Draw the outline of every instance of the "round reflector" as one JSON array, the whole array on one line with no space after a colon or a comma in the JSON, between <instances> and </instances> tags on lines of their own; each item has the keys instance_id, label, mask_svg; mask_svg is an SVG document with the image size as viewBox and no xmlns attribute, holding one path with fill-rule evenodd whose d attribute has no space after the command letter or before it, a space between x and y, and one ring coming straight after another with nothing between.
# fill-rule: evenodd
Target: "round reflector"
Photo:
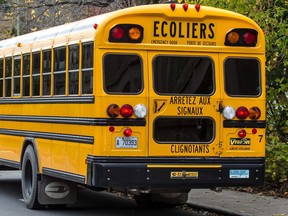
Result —
<instances>
[{"instance_id":1,"label":"round reflector","mask_svg":"<svg viewBox=\"0 0 288 216\"><path fill-rule=\"evenodd\" d=\"M122 39L124 35L124 30L122 28L118 27L114 27L111 31L111 34L112 38L117 39Z\"/></svg>"},{"instance_id":2,"label":"round reflector","mask_svg":"<svg viewBox=\"0 0 288 216\"><path fill-rule=\"evenodd\" d=\"M246 119L248 117L249 113L247 108L243 106L242 106L238 108L236 112L236 117L239 119Z\"/></svg>"},{"instance_id":3,"label":"round reflector","mask_svg":"<svg viewBox=\"0 0 288 216\"><path fill-rule=\"evenodd\" d=\"M256 134L257 133L257 129L255 128L253 128L252 131L253 134Z\"/></svg>"},{"instance_id":4,"label":"round reflector","mask_svg":"<svg viewBox=\"0 0 288 216\"><path fill-rule=\"evenodd\" d=\"M132 129L131 128L127 128L124 130L124 134L126 137L130 137L132 134Z\"/></svg>"},{"instance_id":5,"label":"round reflector","mask_svg":"<svg viewBox=\"0 0 288 216\"><path fill-rule=\"evenodd\" d=\"M115 131L115 127L114 126L110 126L109 129L110 132L114 132Z\"/></svg>"},{"instance_id":6,"label":"round reflector","mask_svg":"<svg viewBox=\"0 0 288 216\"><path fill-rule=\"evenodd\" d=\"M134 115L138 118L143 118L145 117L147 113L147 109L144 104L137 104L134 108Z\"/></svg>"},{"instance_id":7,"label":"round reflector","mask_svg":"<svg viewBox=\"0 0 288 216\"><path fill-rule=\"evenodd\" d=\"M122 106L120 110L120 113L123 117L128 118L132 116L134 112L133 109L133 107L131 105L127 104L126 104Z\"/></svg>"},{"instance_id":8,"label":"round reflector","mask_svg":"<svg viewBox=\"0 0 288 216\"><path fill-rule=\"evenodd\" d=\"M227 107L224 107L222 114L224 118L228 120L232 120L235 116L235 112L234 108L230 106L225 106Z\"/></svg>"},{"instance_id":9,"label":"round reflector","mask_svg":"<svg viewBox=\"0 0 288 216\"><path fill-rule=\"evenodd\" d=\"M244 138L247 134L247 132L243 129L239 131L238 130L238 135L240 138Z\"/></svg>"},{"instance_id":10,"label":"round reflector","mask_svg":"<svg viewBox=\"0 0 288 216\"><path fill-rule=\"evenodd\" d=\"M257 107L251 107L249 110L249 118L252 119L259 119L261 115L261 110Z\"/></svg>"},{"instance_id":11,"label":"round reflector","mask_svg":"<svg viewBox=\"0 0 288 216\"><path fill-rule=\"evenodd\" d=\"M246 32L243 36L243 40L246 44L250 45L254 43L255 43L256 38L254 34L253 33L248 31L249 32Z\"/></svg>"}]
</instances>

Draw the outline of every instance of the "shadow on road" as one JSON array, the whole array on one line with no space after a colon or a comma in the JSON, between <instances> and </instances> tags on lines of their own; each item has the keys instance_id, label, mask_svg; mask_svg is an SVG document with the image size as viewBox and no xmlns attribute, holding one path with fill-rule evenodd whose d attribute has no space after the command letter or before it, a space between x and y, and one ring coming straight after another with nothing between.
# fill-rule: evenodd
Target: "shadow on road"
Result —
<instances>
[{"instance_id":1,"label":"shadow on road","mask_svg":"<svg viewBox=\"0 0 288 216\"><path fill-rule=\"evenodd\" d=\"M122 216L131 216L129 215L145 216L161 214L165 214L165 216L188 216L200 215L198 214L194 214L190 210L189 212L178 208L172 209L139 209L135 203L134 200L123 197L113 193L103 192L96 192L83 187L78 187L77 196L77 202L62 209L57 209L49 208L39 211L32 211L26 208L22 200L21 185L21 176L16 173L9 173L5 174L6 171L0 171L0 202L5 199L6 204L3 209L1 204L1 212L7 212L6 216L24 216L28 215L31 216L35 215L40 216L63 216L67 215L72 216L96 216L109 216L113 215Z\"/></svg>"}]
</instances>

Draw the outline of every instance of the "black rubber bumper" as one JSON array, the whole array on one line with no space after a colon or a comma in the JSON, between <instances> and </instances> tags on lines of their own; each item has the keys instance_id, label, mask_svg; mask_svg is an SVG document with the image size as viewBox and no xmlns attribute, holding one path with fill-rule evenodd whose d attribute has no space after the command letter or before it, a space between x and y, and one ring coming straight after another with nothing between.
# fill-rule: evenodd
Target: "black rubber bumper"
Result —
<instances>
[{"instance_id":1,"label":"black rubber bumper","mask_svg":"<svg viewBox=\"0 0 288 216\"><path fill-rule=\"evenodd\" d=\"M91 156L87 157L88 165L87 185L103 188L112 188L116 187L121 188L146 188L158 190L181 189L185 190L193 188L207 188L231 186L264 186L265 161L264 158L211 158L207 159L195 158L132 158L110 157L98 157Z\"/></svg>"}]
</instances>

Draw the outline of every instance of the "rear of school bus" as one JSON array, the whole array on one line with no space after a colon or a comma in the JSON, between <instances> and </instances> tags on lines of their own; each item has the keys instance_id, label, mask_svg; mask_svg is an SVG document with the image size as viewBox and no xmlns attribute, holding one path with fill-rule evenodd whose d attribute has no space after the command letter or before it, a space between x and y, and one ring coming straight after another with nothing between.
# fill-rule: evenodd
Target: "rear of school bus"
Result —
<instances>
[{"instance_id":1,"label":"rear of school bus","mask_svg":"<svg viewBox=\"0 0 288 216\"><path fill-rule=\"evenodd\" d=\"M135 199L138 204L161 201L176 204L185 202L191 188L212 188L224 186L262 186L264 181L265 137L265 55L265 43L262 31L253 21L241 15L208 7L183 4L165 4L136 7L115 12L115 17L107 21L96 23L95 56L97 78L95 83L97 112L108 118L95 144L94 154L88 156L88 173L87 183L92 186L118 189L135 195Z\"/></svg>"}]
</instances>

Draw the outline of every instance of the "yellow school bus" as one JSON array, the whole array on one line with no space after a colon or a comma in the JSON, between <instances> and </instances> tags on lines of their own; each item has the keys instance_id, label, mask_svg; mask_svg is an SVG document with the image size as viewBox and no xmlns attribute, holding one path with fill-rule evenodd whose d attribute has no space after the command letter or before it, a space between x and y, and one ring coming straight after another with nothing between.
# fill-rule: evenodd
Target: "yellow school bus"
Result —
<instances>
[{"instance_id":1,"label":"yellow school bus","mask_svg":"<svg viewBox=\"0 0 288 216\"><path fill-rule=\"evenodd\" d=\"M31 209L36 209L49 205L69 204L75 201L77 185L83 185L95 190L114 190L134 195L136 203L142 207L160 203L175 205L185 203L190 190L194 188L212 188L230 186L260 186L264 184L265 142L265 41L263 32L255 22L243 15L220 9L199 5L169 3L134 7L92 17L71 23L0 41L0 166L22 170L22 191L25 204Z\"/></svg>"}]
</instances>

